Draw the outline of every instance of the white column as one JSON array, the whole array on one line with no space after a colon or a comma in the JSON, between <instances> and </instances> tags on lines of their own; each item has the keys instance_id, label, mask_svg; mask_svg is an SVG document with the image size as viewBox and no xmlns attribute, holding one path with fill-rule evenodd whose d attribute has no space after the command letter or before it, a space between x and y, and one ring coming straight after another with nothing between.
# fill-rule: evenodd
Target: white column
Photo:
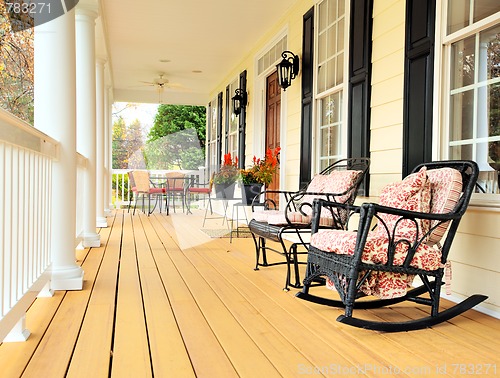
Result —
<instances>
[{"instance_id":1,"label":"white column","mask_svg":"<svg viewBox=\"0 0 500 378\"><path fill-rule=\"evenodd\" d=\"M104 212L104 133L105 115L104 108L105 104L104 85L104 70L105 60L98 58L95 65L96 79L96 145L97 153L96 176L96 203L97 227L108 227L106 216Z\"/></svg>"},{"instance_id":2,"label":"white column","mask_svg":"<svg viewBox=\"0 0 500 378\"><path fill-rule=\"evenodd\" d=\"M106 87L104 94L104 215L109 216L112 214L110 209L111 203L111 183L112 177L111 162L110 160L111 156L109 152L111 147L110 134L109 132L111 107L109 98L110 96L109 87Z\"/></svg>"},{"instance_id":3,"label":"white column","mask_svg":"<svg viewBox=\"0 0 500 378\"><path fill-rule=\"evenodd\" d=\"M113 166L112 153L113 131L112 108L113 103L112 90L111 86L108 90L108 111L107 122L108 126L107 131L108 137L107 150L109 173L110 177L109 181L108 200L110 210L115 207L112 202L112 178Z\"/></svg>"},{"instance_id":4,"label":"white column","mask_svg":"<svg viewBox=\"0 0 500 378\"><path fill-rule=\"evenodd\" d=\"M76 53L77 91L77 149L87 160L87 167L85 171L85 183L77 189L85 202L83 218L83 247L100 247L100 236L96 231L96 149L96 93L95 70L95 21L98 15L97 7L78 5L76 9Z\"/></svg>"},{"instance_id":5,"label":"white column","mask_svg":"<svg viewBox=\"0 0 500 378\"><path fill-rule=\"evenodd\" d=\"M51 232L51 287L55 290L81 290L83 285L83 270L76 263L75 249L76 225L76 185L77 171L76 148L76 84L75 61L75 13L73 9L65 14L35 28L35 127L59 141L58 160L53 164L52 175L52 198L51 211L52 215Z\"/></svg>"}]
</instances>

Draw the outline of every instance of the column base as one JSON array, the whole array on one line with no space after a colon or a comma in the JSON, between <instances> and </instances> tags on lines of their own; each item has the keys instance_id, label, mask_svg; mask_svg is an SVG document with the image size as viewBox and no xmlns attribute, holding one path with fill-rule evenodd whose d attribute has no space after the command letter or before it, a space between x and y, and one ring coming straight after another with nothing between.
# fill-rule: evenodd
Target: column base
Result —
<instances>
[{"instance_id":1,"label":"column base","mask_svg":"<svg viewBox=\"0 0 500 378\"><path fill-rule=\"evenodd\" d=\"M6 337L4 338L3 342L23 342L27 340L31 333L30 332L26 327L26 316L24 315L16 324Z\"/></svg>"},{"instance_id":2,"label":"column base","mask_svg":"<svg viewBox=\"0 0 500 378\"><path fill-rule=\"evenodd\" d=\"M97 247L101 247L100 235L96 233L84 233L83 236L82 243L85 248Z\"/></svg>"},{"instance_id":3,"label":"column base","mask_svg":"<svg viewBox=\"0 0 500 378\"><path fill-rule=\"evenodd\" d=\"M82 290L83 286L83 282L84 272L82 268L76 265L75 266L64 268L52 268L51 273L51 283L50 285L52 290Z\"/></svg>"},{"instance_id":4,"label":"column base","mask_svg":"<svg viewBox=\"0 0 500 378\"><path fill-rule=\"evenodd\" d=\"M107 220L105 217L97 217L96 222L96 227L99 228L106 228L108 227Z\"/></svg>"},{"instance_id":5,"label":"column base","mask_svg":"<svg viewBox=\"0 0 500 378\"><path fill-rule=\"evenodd\" d=\"M104 215L107 216L105 217L112 216L113 213L112 212L110 209L105 209L104 211Z\"/></svg>"}]
</instances>

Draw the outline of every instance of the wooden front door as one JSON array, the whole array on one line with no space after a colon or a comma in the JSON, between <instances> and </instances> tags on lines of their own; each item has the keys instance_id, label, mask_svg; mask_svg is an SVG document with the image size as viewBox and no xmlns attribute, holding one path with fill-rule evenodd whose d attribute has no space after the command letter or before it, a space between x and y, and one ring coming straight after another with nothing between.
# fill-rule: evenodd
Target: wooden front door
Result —
<instances>
[{"instance_id":1,"label":"wooden front door","mask_svg":"<svg viewBox=\"0 0 500 378\"><path fill-rule=\"evenodd\" d=\"M280 125L281 103L281 89L278 84L277 73L276 71L267 78L266 93L266 126L265 145L266 149L274 149L280 145ZM279 179L279 169L274 175L272 182L267 189L278 190L280 186ZM273 199L278 203L279 197L276 195Z\"/></svg>"}]
</instances>

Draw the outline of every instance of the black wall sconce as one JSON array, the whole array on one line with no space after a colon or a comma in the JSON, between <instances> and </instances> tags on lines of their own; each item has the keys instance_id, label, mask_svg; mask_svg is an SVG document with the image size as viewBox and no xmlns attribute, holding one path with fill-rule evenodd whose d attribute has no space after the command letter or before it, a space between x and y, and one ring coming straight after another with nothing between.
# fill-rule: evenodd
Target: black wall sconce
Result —
<instances>
[{"instance_id":1,"label":"black wall sconce","mask_svg":"<svg viewBox=\"0 0 500 378\"><path fill-rule=\"evenodd\" d=\"M296 77L299 71L299 57L290 51L284 51L281 55L284 59L276 66L278 77L278 82L280 86L284 90L291 85L291 81Z\"/></svg>"},{"instance_id":2,"label":"black wall sconce","mask_svg":"<svg viewBox=\"0 0 500 378\"><path fill-rule=\"evenodd\" d=\"M239 115L241 112L242 108L245 108L247 104L247 93L239 88L235 90L235 95L232 97L233 109L235 115Z\"/></svg>"}]
</instances>

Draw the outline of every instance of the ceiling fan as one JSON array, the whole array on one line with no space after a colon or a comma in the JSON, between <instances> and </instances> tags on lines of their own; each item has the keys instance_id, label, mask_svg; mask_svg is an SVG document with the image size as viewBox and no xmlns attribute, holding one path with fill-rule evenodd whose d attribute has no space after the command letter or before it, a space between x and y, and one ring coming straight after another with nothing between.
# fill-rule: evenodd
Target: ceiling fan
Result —
<instances>
[{"instance_id":1,"label":"ceiling fan","mask_svg":"<svg viewBox=\"0 0 500 378\"><path fill-rule=\"evenodd\" d=\"M149 86L153 86L156 87L158 93L159 99L159 103L162 103L162 94L166 87L167 88L171 88L180 87L180 85L178 84L170 83L168 79L164 77L164 73L160 73L158 78L157 78L150 82L146 81L141 81L141 83L143 83Z\"/></svg>"}]
</instances>

